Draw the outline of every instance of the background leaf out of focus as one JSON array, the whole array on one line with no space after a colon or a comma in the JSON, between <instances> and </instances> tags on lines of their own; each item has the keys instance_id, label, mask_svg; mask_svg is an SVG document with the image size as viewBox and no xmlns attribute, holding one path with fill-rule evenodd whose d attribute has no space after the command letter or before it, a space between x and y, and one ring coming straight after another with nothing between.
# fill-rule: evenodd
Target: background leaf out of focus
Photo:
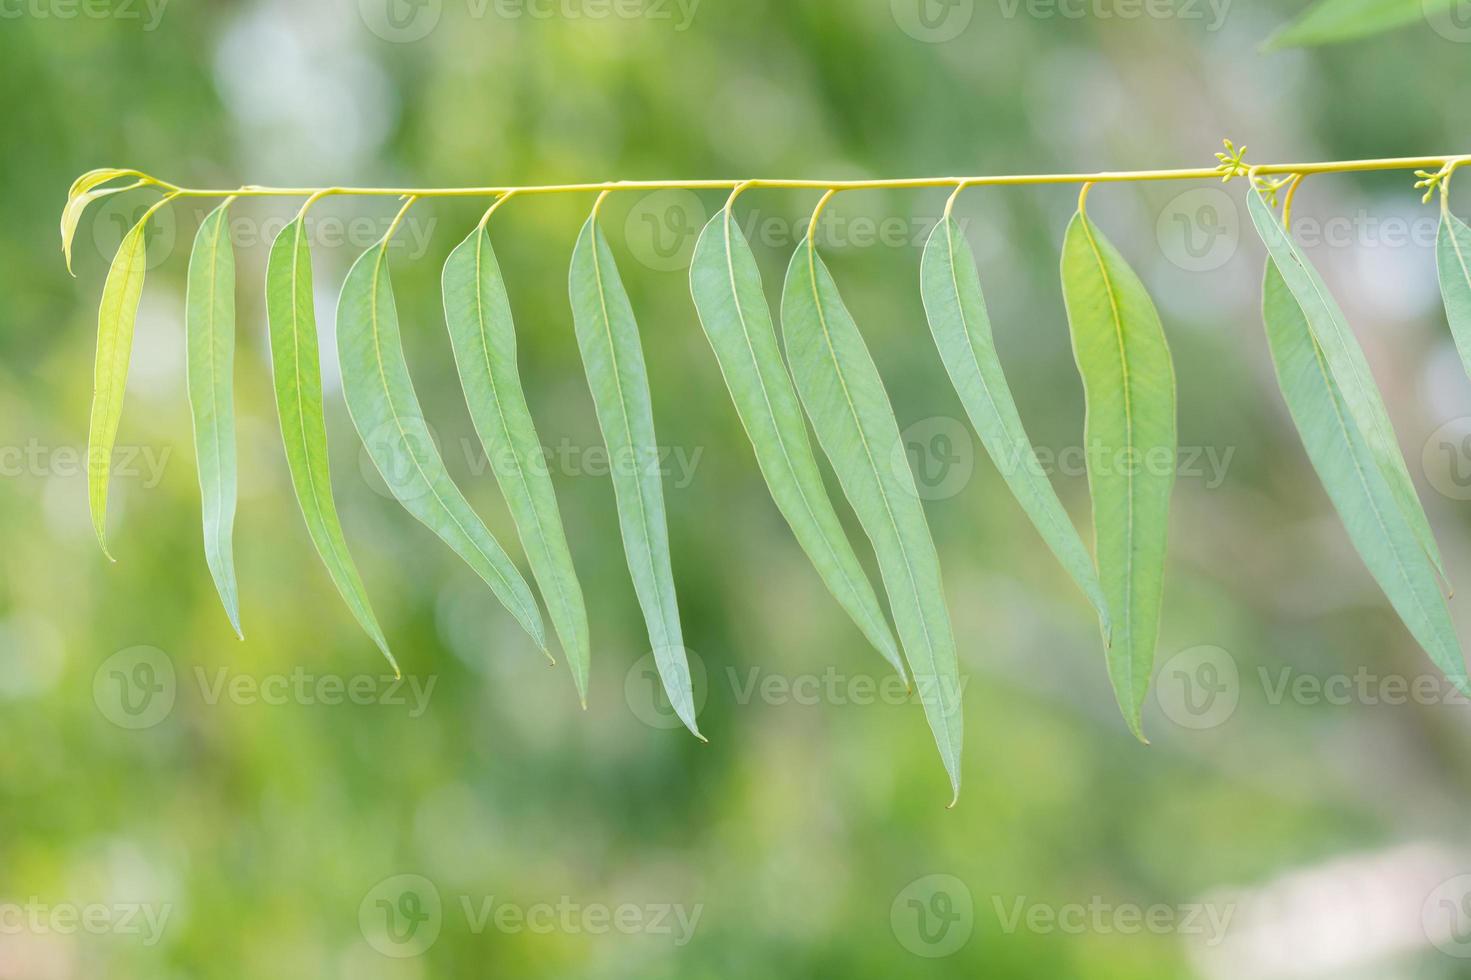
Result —
<instances>
[{"instance_id":1,"label":"background leaf out of focus","mask_svg":"<svg viewBox=\"0 0 1471 980\"><path fill-rule=\"evenodd\" d=\"M934 175L1202 166L1227 134L1261 162L1467 152L1467 38L1445 17L1361 44L1259 55L1256 44L1300 9L1291 3L1092 0L717 0L18 1L0 6L0 116L5 135L0 262L0 977L748 977L1427 978L1471 976L1469 711L1417 650L1353 553L1303 455L1273 381L1257 310L1263 254L1246 225L1241 183L1100 187L1089 211L1140 272L1158 302L1178 367L1181 447L1159 665L1142 748L1116 717L1088 606L1045 551L970 433L927 334L917 291L920 248L943 204L942 192L844 193L828 209L821 240L891 389L938 541L966 679L965 795L952 812L926 726L812 572L769 500L689 300L684 263L719 194L615 194L605 220L639 316L651 375L685 632L703 676L702 744L677 729L656 691L566 304L567 256L591 201L573 196L513 201L491 225L520 328L522 366L591 608L594 664L587 712L473 575L388 498L348 423L324 337L335 485L349 539L408 681L394 689L312 554L287 478L271 397L261 284L268 243L297 203L241 200L231 211L239 262L240 583L246 643L233 639L204 567L183 373L182 307L187 246L212 201L187 202L158 216L115 478L111 566L90 533L82 467L97 298L108 258L145 197L112 197L83 220L72 281L57 250L56 219L71 178L91 166L131 166L198 187L245 183L441 185L678 177ZM1359 330L1454 579L1471 583L1471 393L1442 320L1433 271L1434 215L1400 174L1309 179L1293 223ZM1055 263L1075 188L971 189L959 203L1024 419L1076 521L1087 521L1080 387L1069 350ZM441 262L479 216L482 201L419 204L396 236L393 270L413 374L453 473L496 533L514 539L455 382L437 291ZM327 200L314 208L313 242L324 330L347 264L384 231L393 203ZM773 292L814 195L753 190L740 215ZM1471 588L1451 608L1471 631Z\"/></svg>"}]
</instances>

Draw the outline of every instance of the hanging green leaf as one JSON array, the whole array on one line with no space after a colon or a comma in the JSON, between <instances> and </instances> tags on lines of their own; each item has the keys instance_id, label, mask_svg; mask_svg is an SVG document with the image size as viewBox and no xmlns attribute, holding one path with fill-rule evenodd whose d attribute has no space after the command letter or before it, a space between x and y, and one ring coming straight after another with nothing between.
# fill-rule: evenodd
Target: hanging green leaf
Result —
<instances>
[{"instance_id":1,"label":"hanging green leaf","mask_svg":"<svg viewBox=\"0 0 1471 980\"><path fill-rule=\"evenodd\" d=\"M924 250L921 269L922 296L929 324L949 376L974 427L1007 484L1051 550L1095 607L1107 646L1110 629L1109 609L1090 555L1047 478L1024 429L998 357L973 253L959 225L947 214L933 231Z\"/></svg>"},{"instance_id":2,"label":"hanging green leaf","mask_svg":"<svg viewBox=\"0 0 1471 980\"><path fill-rule=\"evenodd\" d=\"M1295 19L1271 35L1263 45L1264 50L1332 44L1367 37L1419 22L1449 10L1454 0L1318 0Z\"/></svg>"},{"instance_id":3,"label":"hanging green leaf","mask_svg":"<svg viewBox=\"0 0 1471 980\"><path fill-rule=\"evenodd\" d=\"M1143 741L1141 710L1148 689L1159 630L1170 495L1174 483L1177 452L1174 369L1160 319L1141 280L1080 208L1066 230L1061 263L1061 276L1074 353L1084 386L1086 409L1084 448L1093 507L1098 574L1111 612L1112 642L1108 652L1109 670L1117 699L1132 732Z\"/></svg>"},{"instance_id":4,"label":"hanging green leaf","mask_svg":"<svg viewBox=\"0 0 1471 980\"><path fill-rule=\"evenodd\" d=\"M89 428L88 465L89 503L94 530L104 553L111 559L106 542L106 518L112 454L122 411L136 318L146 271L146 227L151 210L123 238L109 268L99 309L97 346L94 373L94 386Z\"/></svg>"},{"instance_id":5,"label":"hanging green leaf","mask_svg":"<svg viewBox=\"0 0 1471 980\"><path fill-rule=\"evenodd\" d=\"M690 266L691 289L699 317L776 504L826 584L872 644L903 677L905 670L879 601L848 540L827 493L811 447L797 396L782 360L755 257L728 207L710 219L697 242Z\"/></svg>"},{"instance_id":6,"label":"hanging green leaf","mask_svg":"<svg viewBox=\"0 0 1471 980\"><path fill-rule=\"evenodd\" d=\"M301 215L280 231L269 253L266 282L266 295L274 390L290 477L311 538L332 580L358 622L373 640L399 675L399 668L371 608L363 583L346 545L331 490L314 301L311 258Z\"/></svg>"},{"instance_id":7,"label":"hanging green leaf","mask_svg":"<svg viewBox=\"0 0 1471 980\"><path fill-rule=\"evenodd\" d=\"M954 635L945 602L939 561L890 402L877 369L833 279L810 240L803 239L789 265L783 291L781 312L784 340L793 381L820 443L875 550L897 630L954 794L958 799L963 732L959 670Z\"/></svg>"},{"instance_id":8,"label":"hanging green leaf","mask_svg":"<svg viewBox=\"0 0 1471 980\"><path fill-rule=\"evenodd\" d=\"M1301 307L1273 261L1268 259L1263 290L1263 319L1280 388L1310 459L1360 556L1410 631L1440 669L1461 691L1471 693L1464 658L1432 565L1411 525L1395 503L1393 493L1362 433L1352 419L1345 398Z\"/></svg>"},{"instance_id":9,"label":"hanging green leaf","mask_svg":"<svg viewBox=\"0 0 1471 980\"><path fill-rule=\"evenodd\" d=\"M531 567L568 660L581 702L586 705L589 664L589 634L583 595L568 546L544 452L525 398L517 369L516 337L508 296L488 233L478 228L450 254L441 275L445 314L460 380L474 424L510 510Z\"/></svg>"},{"instance_id":10,"label":"hanging green leaf","mask_svg":"<svg viewBox=\"0 0 1471 980\"><path fill-rule=\"evenodd\" d=\"M1440 285L1448 321L1455 344L1467 373L1471 377L1471 228L1448 210L1443 208L1438 230L1436 254Z\"/></svg>"},{"instance_id":11,"label":"hanging green leaf","mask_svg":"<svg viewBox=\"0 0 1471 980\"><path fill-rule=\"evenodd\" d=\"M1259 191L1248 191L1248 209L1253 222L1288 288L1292 291L1325 358L1352 417L1359 428L1400 509L1443 580L1446 576L1440 554L1402 455L1382 397L1374 381L1365 356L1321 276L1303 254Z\"/></svg>"},{"instance_id":12,"label":"hanging green leaf","mask_svg":"<svg viewBox=\"0 0 1471 980\"><path fill-rule=\"evenodd\" d=\"M599 226L595 209L581 230L573 252L569 276L569 293L577 338L599 425L607 448L623 543L634 586L646 623L657 670L677 716L698 738L692 687L674 588L658 453L647 374L636 320L611 252Z\"/></svg>"},{"instance_id":13,"label":"hanging green leaf","mask_svg":"<svg viewBox=\"0 0 1471 980\"><path fill-rule=\"evenodd\" d=\"M387 237L355 260L344 281L337 308L337 341L344 397L356 430L390 491L409 512L442 539L474 569L544 652L546 647L542 621L532 593L515 566L452 481L426 423L404 357L387 260Z\"/></svg>"},{"instance_id":14,"label":"hanging green leaf","mask_svg":"<svg viewBox=\"0 0 1471 980\"><path fill-rule=\"evenodd\" d=\"M232 537L237 497L237 470L233 397L233 376L235 333L235 261L228 233L228 210L231 202L227 200L208 215L198 230L191 253L186 296L186 374L200 484L206 561L235 633L241 634L238 593L233 557Z\"/></svg>"}]
</instances>

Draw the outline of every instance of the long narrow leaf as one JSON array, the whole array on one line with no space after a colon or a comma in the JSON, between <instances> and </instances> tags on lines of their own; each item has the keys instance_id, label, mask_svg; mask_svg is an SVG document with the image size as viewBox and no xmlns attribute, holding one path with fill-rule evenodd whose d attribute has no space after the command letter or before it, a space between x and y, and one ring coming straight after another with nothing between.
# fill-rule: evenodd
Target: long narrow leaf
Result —
<instances>
[{"instance_id":1,"label":"long narrow leaf","mask_svg":"<svg viewBox=\"0 0 1471 980\"><path fill-rule=\"evenodd\" d=\"M785 347L796 388L821 445L874 548L899 636L954 794L958 799L963 730L958 660L953 632L945 601L938 557L913 477L906 466L892 464L902 458L900 432L879 373L833 279L810 240L802 240L787 270L781 309Z\"/></svg>"},{"instance_id":2,"label":"long narrow leaf","mask_svg":"<svg viewBox=\"0 0 1471 980\"><path fill-rule=\"evenodd\" d=\"M674 589L664 503L648 380L636 320L610 250L593 213L584 224L573 251L569 275L569 294L575 330L599 425L612 462L611 472L625 554L648 631L657 670L676 714L691 732L702 738L697 727L691 681Z\"/></svg>"},{"instance_id":3,"label":"long narrow leaf","mask_svg":"<svg viewBox=\"0 0 1471 980\"><path fill-rule=\"evenodd\" d=\"M371 607L360 576L347 547L332 495L312 280L312 264L301 216L282 229L272 245L267 266L266 294L274 390L289 473L310 536L332 580L359 624L371 637L398 674L399 669Z\"/></svg>"},{"instance_id":4,"label":"long narrow leaf","mask_svg":"<svg viewBox=\"0 0 1471 980\"><path fill-rule=\"evenodd\" d=\"M1443 210L1438 230L1436 254L1440 285L1448 322L1456 346L1466 372L1471 376L1471 228L1447 210Z\"/></svg>"},{"instance_id":5,"label":"long narrow leaf","mask_svg":"<svg viewBox=\"0 0 1471 980\"><path fill-rule=\"evenodd\" d=\"M1315 339L1303 310L1273 261L1268 259L1263 289L1263 317L1280 388L1311 461L1362 559L1414 637L1446 676L1464 692L1471 691L1464 658L1432 565L1396 501L1359 427L1354 422L1322 348Z\"/></svg>"},{"instance_id":6,"label":"long narrow leaf","mask_svg":"<svg viewBox=\"0 0 1471 980\"><path fill-rule=\"evenodd\" d=\"M1051 550L1095 607L1107 646L1111 628L1108 607L1090 555L1047 478L1024 429L998 357L973 253L957 223L947 215L934 229L924 251L921 268L922 295L929 324L949 376L974 427L1010 489Z\"/></svg>"},{"instance_id":7,"label":"long narrow leaf","mask_svg":"<svg viewBox=\"0 0 1471 980\"><path fill-rule=\"evenodd\" d=\"M517 369L515 329L509 301L489 235L479 227L447 257L441 284L447 325L462 386L474 424L510 510L531 567L568 660L581 702L586 705L589 664L589 634L583 595L568 546L545 456L526 402Z\"/></svg>"},{"instance_id":8,"label":"long narrow leaf","mask_svg":"<svg viewBox=\"0 0 1471 980\"><path fill-rule=\"evenodd\" d=\"M93 397L89 423L88 469L89 502L94 530L104 553L111 559L106 542L106 518L112 454L122 411L136 318L146 271L146 225L149 218L146 214L123 238L106 277L99 311Z\"/></svg>"},{"instance_id":9,"label":"long narrow leaf","mask_svg":"<svg viewBox=\"0 0 1471 980\"><path fill-rule=\"evenodd\" d=\"M904 676L904 667L879 601L848 540L822 482L796 394L782 360L755 257L727 207L709 221L696 244L690 267L691 290L699 317L774 500L827 586L877 650Z\"/></svg>"},{"instance_id":10,"label":"long narrow leaf","mask_svg":"<svg viewBox=\"0 0 1471 980\"><path fill-rule=\"evenodd\" d=\"M1159 630L1169 504L1176 464L1175 381L1171 357L1159 317L1141 280L1080 209L1066 230L1061 263L1061 274L1074 354L1085 388L1086 416L1084 446L1093 507L1098 573L1111 613L1113 641L1107 656L1116 698L1133 733L1143 741L1141 710L1148 688Z\"/></svg>"},{"instance_id":11,"label":"long narrow leaf","mask_svg":"<svg viewBox=\"0 0 1471 980\"><path fill-rule=\"evenodd\" d=\"M426 423L404 357L387 260L387 239L356 259L343 282L337 309L337 340L344 396L351 418L369 454L393 494L408 511L443 540L471 566L542 649L546 649L541 616L527 583L450 477Z\"/></svg>"},{"instance_id":12,"label":"long narrow leaf","mask_svg":"<svg viewBox=\"0 0 1471 980\"><path fill-rule=\"evenodd\" d=\"M1453 0L1318 0L1290 23L1274 32L1262 46L1266 50L1332 44L1371 36L1424 20L1449 8Z\"/></svg>"},{"instance_id":13,"label":"long narrow leaf","mask_svg":"<svg viewBox=\"0 0 1471 980\"><path fill-rule=\"evenodd\" d=\"M191 253L186 298L186 375L200 485L206 561L236 635L241 633L237 584L233 558L232 537L237 498L237 470L233 397L233 376L235 333L235 261L228 233L228 200L208 215L198 230Z\"/></svg>"},{"instance_id":14,"label":"long narrow leaf","mask_svg":"<svg viewBox=\"0 0 1471 980\"><path fill-rule=\"evenodd\" d=\"M1444 581L1446 577L1440 554L1399 447L1383 399L1373 379L1367 360L1344 316L1318 272L1300 250L1259 191L1248 191L1248 209L1254 224L1288 288L1292 291L1324 356L1353 419L1358 426L1401 511Z\"/></svg>"}]
</instances>

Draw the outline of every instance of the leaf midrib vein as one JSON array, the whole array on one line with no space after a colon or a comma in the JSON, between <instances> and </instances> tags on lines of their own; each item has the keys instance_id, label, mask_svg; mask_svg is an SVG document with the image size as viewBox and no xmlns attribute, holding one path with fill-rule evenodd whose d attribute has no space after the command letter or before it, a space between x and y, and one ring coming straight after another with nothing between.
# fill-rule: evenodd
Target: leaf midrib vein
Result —
<instances>
[{"instance_id":1,"label":"leaf midrib vein","mask_svg":"<svg viewBox=\"0 0 1471 980\"><path fill-rule=\"evenodd\" d=\"M951 709L944 703L946 687L939 676L939 666L935 663L936 653L914 571L908 545L899 529L860 416L857 411L844 373L835 351L817 283L815 242L808 238L809 278L814 306L824 342L865 453L869 465L875 476L875 482L891 529L899 546L908 583L912 592L932 675L932 680L939 692L939 702L936 706L943 714L943 723L935 727L937 737L943 738L947 764L954 759L956 750L950 733Z\"/></svg>"}]
</instances>

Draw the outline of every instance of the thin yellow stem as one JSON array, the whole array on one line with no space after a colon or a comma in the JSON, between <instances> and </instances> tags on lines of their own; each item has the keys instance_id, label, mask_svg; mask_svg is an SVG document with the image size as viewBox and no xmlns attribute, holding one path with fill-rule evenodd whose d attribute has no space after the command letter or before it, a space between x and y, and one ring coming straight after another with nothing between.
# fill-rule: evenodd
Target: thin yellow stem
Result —
<instances>
[{"instance_id":1,"label":"thin yellow stem","mask_svg":"<svg viewBox=\"0 0 1471 980\"><path fill-rule=\"evenodd\" d=\"M733 190L754 187L833 191L891 189L950 188L984 186L1036 185L1219 179L1223 175L1219 167L1111 172L930 177L854 180L740 178L736 179L620 181L539 185L431 188L347 187L276 187L248 185L233 189L183 188L148 176L147 181L180 197L266 196L309 197L330 193L352 196L497 197L515 193L519 195L595 192L605 195L613 191L677 189L704 190ZM1257 165L1251 171L1260 175L1318 174L1439 168L1471 161L1471 154Z\"/></svg>"},{"instance_id":2,"label":"thin yellow stem","mask_svg":"<svg viewBox=\"0 0 1471 980\"><path fill-rule=\"evenodd\" d=\"M389 226L381 242L381 248L386 250L397 228L408 211L419 198L415 195L409 195L401 208Z\"/></svg>"},{"instance_id":3,"label":"thin yellow stem","mask_svg":"<svg viewBox=\"0 0 1471 980\"><path fill-rule=\"evenodd\" d=\"M1282 214L1284 229L1290 230L1291 212L1293 201L1296 193L1304 178L1304 174L1298 174L1293 177L1288 185L1283 201Z\"/></svg>"},{"instance_id":4,"label":"thin yellow stem","mask_svg":"<svg viewBox=\"0 0 1471 980\"><path fill-rule=\"evenodd\" d=\"M516 191L512 190L499 197L485 212L476 228L482 229L485 228L492 214L515 195Z\"/></svg>"},{"instance_id":5,"label":"thin yellow stem","mask_svg":"<svg viewBox=\"0 0 1471 980\"><path fill-rule=\"evenodd\" d=\"M815 248L815 233L821 213L828 202L838 192L836 188L829 188L819 200L813 212L808 225L807 238L810 248Z\"/></svg>"},{"instance_id":6,"label":"thin yellow stem","mask_svg":"<svg viewBox=\"0 0 1471 980\"><path fill-rule=\"evenodd\" d=\"M1452 176L1457 168L1468 161L1467 157L1446 162L1440 187L1441 193L1441 208L1443 213L1449 210L1450 185Z\"/></svg>"}]
</instances>

